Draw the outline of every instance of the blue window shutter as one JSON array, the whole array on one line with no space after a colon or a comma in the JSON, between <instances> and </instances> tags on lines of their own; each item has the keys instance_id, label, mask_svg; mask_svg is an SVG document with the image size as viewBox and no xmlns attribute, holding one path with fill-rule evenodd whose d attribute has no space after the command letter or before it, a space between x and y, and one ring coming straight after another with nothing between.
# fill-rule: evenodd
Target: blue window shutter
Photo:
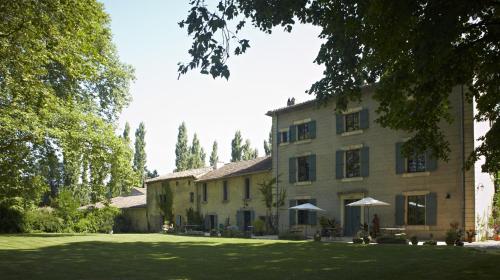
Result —
<instances>
[{"instance_id":1,"label":"blue window shutter","mask_svg":"<svg viewBox=\"0 0 500 280\"><path fill-rule=\"evenodd\" d=\"M214 227L217 231L219 229L218 220L218 215L215 215L214 222L215 223Z\"/></svg>"},{"instance_id":2,"label":"blue window shutter","mask_svg":"<svg viewBox=\"0 0 500 280\"><path fill-rule=\"evenodd\" d=\"M308 219L309 225L316 225L317 223L317 212L315 211L308 211ZM309 199L309 203L315 205L317 204L316 199Z\"/></svg>"},{"instance_id":3,"label":"blue window shutter","mask_svg":"<svg viewBox=\"0 0 500 280\"><path fill-rule=\"evenodd\" d=\"M251 211L251 222L252 224L254 220L255 222L255 211Z\"/></svg>"},{"instance_id":4,"label":"blue window shutter","mask_svg":"<svg viewBox=\"0 0 500 280\"><path fill-rule=\"evenodd\" d=\"M310 166L309 175L310 181L315 181L316 179L316 154L315 156L314 154L309 156L309 168Z\"/></svg>"},{"instance_id":5,"label":"blue window shutter","mask_svg":"<svg viewBox=\"0 0 500 280\"><path fill-rule=\"evenodd\" d=\"M401 142L395 144L395 153L396 158L395 160L396 164L395 171L396 169L396 174L401 174L405 172L405 167L404 158L401 151L403 143Z\"/></svg>"},{"instance_id":6,"label":"blue window shutter","mask_svg":"<svg viewBox=\"0 0 500 280\"><path fill-rule=\"evenodd\" d=\"M336 179L342 179L344 176L344 151L340 150L339 150L337 151L336 152Z\"/></svg>"},{"instance_id":7,"label":"blue window shutter","mask_svg":"<svg viewBox=\"0 0 500 280\"><path fill-rule=\"evenodd\" d=\"M339 134L343 133L345 131L344 124L344 115L340 114L336 114L336 133Z\"/></svg>"},{"instance_id":8,"label":"blue window shutter","mask_svg":"<svg viewBox=\"0 0 500 280\"><path fill-rule=\"evenodd\" d=\"M369 148L367 147L362 147L361 150L361 177L368 177L369 175Z\"/></svg>"},{"instance_id":9,"label":"blue window shutter","mask_svg":"<svg viewBox=\"0 0 500 280\"><path fill-rule=\"evenodd\" d=\"M180 227L181 225L181 217L182 216L178 215L176 217L176 226Z\"/></svg>"},{"instance_id":10,"label":"blue window shutter","mask_svg":"<svg viewBox=\"0 0 500 280\"><path fill-rule=\"evenodd\" d=\"M289 128L289 142L294 142L296 139L296 127L295 125L291 125Z\"/></svg>"},{"instance_id":11,"label":"blue window shutter","mask_svg":"<svg viewBox=\"0 0 500 280\"><path fill-rule=\"evenodd\" d=\"M426 151L425 156L426 171L435 171L437 168L437 159L433 156L431 151L427 150L429 151Z\"/></svg>"},{"instance_id":12,"label":"blue window shutter","mask_svg":"<svg viewBox=\"0 0 500 280\"><path fill-rule=\"evenodd\" d=\"M395 200L395 224L399 226L404 225L405 205L405 196L401 195L396 195Z\"/></svg>"},{"instance_id":13,"label":"blue window shutter","mask_svg":"<svg viewBox=\"0 0 500 280\"><path fill-rule=\"evenodd\" d=\"M289 225L296 225L296 210L290 209L289 212ZM295 200L290 200L289 205L289 207L292 207L297 205L297 201Z\"/></svg>"},{"instance_id":14,"label":"blue window shutter","mask_svg":"<svg viewBox=\"0 0 500 280\"><path fill-rule=\"evenodd\" d=\"M432 192L426 195L426 225L436 225L437 223L437 196L435 192Z\"/></svg>"},{"instance_id":15,"label":"blue window shutter","mask_svg":"<svg viewBox=\"0 0 500 280\"><path fill-rule=\"evenodd\" d=\"M237 227L240 228L238 229L242 231L244 230L243 227L243 211L239 210L237 210L236 215L236 219Z\"/></svg>"},{"instance_id":16,"label":"blue window shutter","mask_svg":"<svg viewBox=\"0 0 500 280\"><path fill-rule=\"evenodd\" d=\"M292 157L293 158L289 158L289 182L291 183L295 183L296 181L296 158Z\"/></svg>"},{"instance_id":17,"label":"blue window shutter","mask_svg":"<svg viewBox=\"0 0 500 280\"><path fill-rule=\"evenodd\" d=\"M309 128L309 134L311 139L312 139L316 138L316 122L317 121L314 120L310 121L308 126Z\"/></svg>"},{"instance_id":18,"label":"blue window shutter","mask_svg":"<svg viewBox=\"0 0 500 280\"><path fill-rule=\"evenodd\" d=\"M210 228L210 217L209 215L205 215L204 223L205 229L205 230L209 230Z\"/></svg>"},{"instance_id":19,"label":"blue window shutter","mask_svg":"<svg viewBox=\"0 0 500 280\"><path fill-rule=\"evenodd\" d=\"M369 126L369 113L368 109L364 109L360 111L360 128L363 129L367 129Z\"/></svg>"}]
</instances>

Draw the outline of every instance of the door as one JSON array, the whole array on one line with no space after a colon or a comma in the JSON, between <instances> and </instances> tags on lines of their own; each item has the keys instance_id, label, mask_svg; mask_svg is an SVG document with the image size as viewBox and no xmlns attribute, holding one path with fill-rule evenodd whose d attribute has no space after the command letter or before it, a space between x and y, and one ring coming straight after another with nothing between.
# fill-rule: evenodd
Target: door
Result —
<instances>
[{"instance_id":1,"label":"door","mask_svg":"<svg viewBox=\"0 0 500 280\"><path fill-rule=\"evenodd\" d=\"M214 215L210 215L210 230L215 229L216 229L216 216Z\"/></svg>"},{"instance_id":2,"label":"door","mask_svg":"<svg viewBox=\"0 0 500 280\"><path fill-rule=\"evenodd\" d=\"M243 211L243 219L244 231L246 231L250 228L247 227L251 226L251 211Z\"/></svg>"},{"instance_id":3,"label":"door","mask_svg":"<svg viewBox=\"0 0 500 280\"><path fill-rule=\"evenodd\" d=\"M347 204L357 201L359 199L345 199L344 202L344 235L347 236L353 236L356 234L360 227L361 223L361 207L356 206L354 207L347 206Z\"/></svg>"}]
</instances>

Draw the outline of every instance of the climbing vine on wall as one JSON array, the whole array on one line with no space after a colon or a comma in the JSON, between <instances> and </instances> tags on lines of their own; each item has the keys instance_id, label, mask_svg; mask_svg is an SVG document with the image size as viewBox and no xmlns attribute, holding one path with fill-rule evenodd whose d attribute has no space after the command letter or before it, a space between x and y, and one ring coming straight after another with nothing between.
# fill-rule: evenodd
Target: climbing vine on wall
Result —
<instances>
[{"instance_id":1,"label":"climbing vine on wall","mask_svg":"<svg viewBox=\"0 0 500 280\"><path fill-rule=\"evenodd\" d=\"M158 197L158 203L160 207L161 213L165 216L165 220L169 222L170 223L174 220L172 207L173 209L173 193L170 186L168 182L164 182L163 181L162 186L160 193Z\"/></svg>"}]
</instances>

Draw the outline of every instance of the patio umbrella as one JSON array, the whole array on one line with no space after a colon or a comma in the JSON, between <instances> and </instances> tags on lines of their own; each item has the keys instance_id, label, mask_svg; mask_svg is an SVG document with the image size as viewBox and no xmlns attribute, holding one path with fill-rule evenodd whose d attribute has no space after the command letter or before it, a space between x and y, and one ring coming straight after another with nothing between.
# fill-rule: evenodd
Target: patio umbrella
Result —
<instances>
[{"instance_id":1,"label":"patio umbrella","mask_svg":"<svg viewBox=\"0 0 500 280\"><path fill-rule=\"evenodd\" d=\"M371 206L386 206L391 205L385 202L381 201L380 201L370 197L366 197L362 199L348 204L346 205L351 207L356 206L362 206L367 207L368 215L368 219L370 218L369 211ZM370 233L369 228L370 230L370 224L368 221L368 234Z\"/></svg>"},{"instance_id":2,"label":"patio umbrella","mask_svg":"<svg viewBox=\"0 0 500 280\"><path fill-rule=\"evenodd\" d=\"M322 211L327 211L325 210L320 208L310 203L306 203L291 207L288 209L295 210L300 210L317 211L315 212ZM306 237L307 235L307 225L306 227Z\"/></svg>"}]
</instances>

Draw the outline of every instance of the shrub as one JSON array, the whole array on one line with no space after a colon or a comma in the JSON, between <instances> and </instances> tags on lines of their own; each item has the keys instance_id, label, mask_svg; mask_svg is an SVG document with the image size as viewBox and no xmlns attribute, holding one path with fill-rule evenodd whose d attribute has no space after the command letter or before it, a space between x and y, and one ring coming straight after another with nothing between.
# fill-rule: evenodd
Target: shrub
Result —
<instances>
[{"instance_id":1,"label":"shrub","mask_svg":"<svg viewBox=\"0 0 500 280\"><path fill-rule=\"evenodd\" d=\"M284 232L279 234L278 238L284 240L306 240L306 238L303 234L297 233Z\"/></svg>"},{"instance_id":2,"label":"shrub","mask_svg":"<svg viewBox=\"0 0 500 280\"><path fill-rule=\"evenodd\" d=\"M437 245L437 242L434 240L428 240L424 242L423 245L433 246Z\"/></svg>"},{"instance_id":3,"label":"shrub","mask_svg":"<svg viewBox=\"0 0 500 280\"><path fill-rule=\"evenodd\" d=\"M97 208L89 209L86 217L92 225L92 232L107 233L111 232L115 223L115 220L121 213L120 209L111 206L107 206L99 209Z\"/></svg>"},{"instance_id":4,"label":"shrub","mask_svg":"<svg viewBox=\"0 0 500 280\"><path fill-rule=\"evenodd\" d=\"M417 236L413 236L412 235L411 240L412 245L418 245L418 240Z\"/></svg>"},{"instance_id":5,"label":"shrub","mask_svg":"<svg viewBox=\"0 0 500 280\"><path fill-rule=\"evenodd\" d=\"M122 232L122 233L126 232L130 232L132 228L132 226L130 218L122 214L120 214L115 217L113 229L114 232Z\"/></svg>"},{"instance_id":6,"label":"shrub","mask_svg":"<svg viewBox=\"0 0 500 280\"><path fill-rule=\"evenodd\" d=\"M354 244L361 244L363 243L363 239L358 237L354 237L352 241L353 241Z\"/></svg>"},{"instance_id":7,"label":"shrub","mask_svg":"<svg viewBox=\"0 0 500 280\"><path fill-rule=\"evenodd\" d=\"M18 233L24 231L24 214L21 208L14 206L10 206L1 202L0 207L0 233Z\"/></svg>"},{"instance_id":8,"label":"shrub","mask_svg":"<svg viewBox=\"0 0 500 280\"><path fill-rule=\"evenodd\" d=\"M30 210L25 213L25 232L46 232L51 233L66 232L70 232L73 230L65 224L63 219L54 214L53 209L49 208L39 208Z\"/></svg>"},{"instance_id":9,"label":"shrub","mask_svg":"<svg viewBox=\"0 0 500 280\"><path fill-rule=\"evenodd\" d=\"M259 219L258 219L254 221L253 222L252 224L253 228L253 232L257 235L263 235L265 230L265 222L263 220Z\"/></svg>"}]
</instances>

